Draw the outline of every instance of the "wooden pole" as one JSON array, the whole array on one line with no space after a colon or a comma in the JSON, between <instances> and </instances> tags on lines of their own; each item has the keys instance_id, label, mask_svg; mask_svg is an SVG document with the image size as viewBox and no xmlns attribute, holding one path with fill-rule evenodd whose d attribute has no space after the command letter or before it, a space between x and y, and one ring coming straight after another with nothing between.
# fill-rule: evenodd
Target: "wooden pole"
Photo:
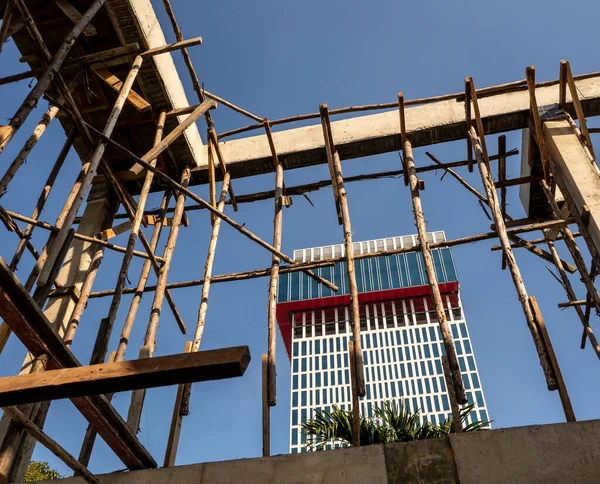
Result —
<instances>
[{"instance_id":1,"label":"wooden pole","mask_svg":"<svg viewBox=\"0 0 600 484\"><path fill-rule=\"evenodd\" d=\"M166 261L161 268L158 277L157 285L152 306L151 313L143 345L140 350L140 357L147 356L152 358L156 343L156 334L166 290L167 279L172 258L174 251L185 206L185 193L179 192L177 197L176 208L173 219L163 257ZM137 390L132 393L127 421L130 427L136 432L139 427L139 423L141 416L145 394L145 390ZM187 166L183 171L181 179L181 183L183 187L187 188L191 175L191 170Z\"/></svg>"},{"instance_id":2,"label":"wooden pole","mask_svg":"<svg viewBox=\"0 0 600 484\"><path fill-rule=\"evenodd\" d=\"M579 271L582 280L587 290L596 309L600 312L600 296L595 286L579 248L571 231L568 227L563 227L561 231L563 235L565 243L574 260L576 266ZM552 214L556 218L562 216L560 209L548 184L544 179L539 183L549 203Z\"/></svg>"},{"instance_id":3,"label":"wooden pole","mask_svg":"<svg viewBox=\"0 0 600 484\"><path fill-rule=\"evenodd\" d=\"M534 296L530 296L529 301L543 341L550 361L552 365L553 372L556 378L557 388L567 422L575 422L576 420L564 380L545 324L544 320L536 300Z\"/></svg>"},{"instance_id":4,"label":"wooden pole","mask_svg":"<svg viewBox=\"0 0 600 484\"><path fill-rule=\"evenodd\" d=\"M73 456L55 441L48 436L42 429L35 424L21 411L16 407L4 407L3 410L16 422L21 426L40 443L55 455L70 468L79 473L88 482L92 484L102 484L102 481L93 474Z\"/></svg>"},{"instance_id":5,"label":"wooden pole","mask_svg":"<svg viewBox=\"0 0 600 484\"><path fill-rule=\"evenodd\" d=\"M236 222L225 214L220 212L203 199L178 183L158 169L149 165L147 162L100 132L90 125L88 125L92 131L96 132L103 140L115 147L145 168L155 173L155 175L176 191L184 194L220 218L236 230L255 242L259 245L282 259L290 264L297 264L293 259L277 250L240 224ZM339 290L338 286L308 270L305 273L310 277L335 292Z\"/></svg>"},{"instance_id":6,"label":"wooden pole","mask_svg":"<svg viewBox=\"0 0 600 484\"><path fill-rule=\"evenodd\" d=\"M490 173L488 169L489 163L488 163L479 138L473 127L468 133L472 140L481 177L492 213L499 239L503 248L505 259L515 286L519 300L522 306L528 327L532 335L549 390L553 390L557 388L556 380L546 351L540 336L529 302L529 297L525 288L520 271L518 267L511 248L503 217L497 199Z\"/></svg>"},{"instance_id":7,"label":"wooden pole","mask_svg":"<svg viewBox=\"0 0 600 484\"><path fill-rule=\"evenodd\" d=\"M177 451L178 447L183 416L181 410L183 399L185 384L179 384L178 387L173 412L170 429L168 438L163 467L171 467L175 465ZM184 353L190 353L192 348L192 342L188 341L185 344L185 348Z\"/></svg>"},{"instance_id":8,"label":"wooden pole","mask_svg":"<svg viewBox=\"0 0 600 484\"><path fill-rule=\"evenodd\" d=\"M0 195L2 195L6 192L8 185L19 169L25 162L28 156L43 134L50 123L54 119L60 108L51 105L38 123L32 134L26 142L13 161L3 176L0 180Z\"/></svg>"},{"instance_id":9,"label":"wooden pole","mask_svg":"<svg viewBox=\"0 0 600 484\"><path fill-rule=\"evenodd\" d=\"M460 416L460 409L457 402L451 371L447 356L443 354L442 359L442 364L446 386L450 402L451 409L454 428L453 429L454 433L462 433L462 424Z\"/></svg>"},{"instance_id":10,"label":"wooden pole","mask_svg":"<svg viewBox=\"0 0 600 484\"><path fill-rule=\"evenodd\" d=\"M8 129L4 131L0 141L0 152L2 152L35 107L41 97L46 91L59 70L76 40L98 11L104 4L107 0L95 0L81 18L74 26L57 51L47 68L25 100L13 116L9 122ZM64 240L64 235L60 238Z\"/></svg>"},{"instance_id":11,"label":"wooden pole","mask_svg":"<svg viewBox=\"0 0 600 484\"><path fill-rule=\"evenodd\" d=\"M339 155L334 145L327 105L323 104L320 108L325 143L329 144L328 157L328 163L330 167L330 171L333 175L334 185L337 189L337 200L342 220L344 237L345 256L350 297L350 309L352 340L349 348L351 365L352 393L353 431L353 445L360 446L360 413L359 396L366 396L366 388L364 376L364 364L361 345L360 332L360 314L355 269L351 222L347 198Z\"/></svg>"},{"instance_id":12,"label":"wooden pole","mask_svg":"<svg viewBox=\"0 0 600 484\"><path fill-rule=\"evenodd\" d=\"M271 407L276 405L276 343L277 321L276 306L277 308L277 294L279 277L280 259L276 255L272 255L271 269L268 292L267 314L268 318L268 368L267 375L268 397L268 403ZM268 121L265 119L265 128L275 168L275 187L273 233L273 247L281 251L282 228L283 220L283 208L284 172L283 165L280 163Z\"/></svg>"},{"instance_id":13,"label":"wooden pole","mask_svg":"<svg viewBox=\"0 0 600 484\"><path fill-rule=\"evenodd\" d=\"M463 404L467 402L462 378L454 344L450 327L447 321L444 305L439 287L431 253L427 239L427 230L420 197L419 181L416 174L411 141L407 137L402 140L405 157L405 164L408 174L414 215L418 233L419 245L422 253L430 290L441 332L452 376L455 397L458 403ZM402 92L398 94L401 123L404 124L404 102Z\"/></svg>"},{"instance_id":14,"label":"wooden pole","mask_svg":"<svg viewBox=\"0 0 600 484\"><path fill-rule=\"evenodd\" d=\"M549 179L550 174L549 169L549 158L543 134L543 127L539 113L535 91L536 86L535 79L535 66L530 66L526 68L526 76L530 101L530 114L534 122L536 136L535 137L539 150L542 163L543 172L546 179Z\"/></svg>"},{"instance_id":15,"label":"wooden pole","mask_svg":"<svg viewBox=\"0 0 600 484\"><path fill-rule=\"evenodd\" d=\"M562 64L565 63L564 68L567 82L571 96L573 105L580 125L580 129L584 140L588 148L593 159L596 160L596 159L589 131L587 127L587 122L582 108L574 78L571 71L570 62L561 61L561 74L563 68Z\"/></svg>"},{"instance_id":16,"label":"wooden pole","mask_svg":"<svg viewBox=\"0 0 600 484\"><path fill-rule=\"evenodd\" d=\"M268 367L269 369L268 355L263 354L262 357L262 437L263 457L266 457L270 456L270 407L268 399Z\"/></svg>"},{"instance_id":17,"label":"wooden pole","mask_svg":"<svg viewBox=\"0 0 600 484\"><path fill-rule=\"evenodd\" d=\"M91 155L88 162L89 164L76 197L71 206L50 250L45 264L40 273L38 283L44 285L48 283L47 279L49 268L52 263L57 251L57 248L62 246L67 232L71 227L79 209L88 191L95 173L99 166L107 144L104 140L99 140L95 149ZM128 95L131 90L142 63L142 59L139 55L135 59L107 121L102 134L107 137L111 135ZM99 3L103 3L103 0L96 0L95 4Z\"/></svg>"},{"instance_id":18,"label":"wooden pole","mask_svg":"<svg viewBox=\"0 0 600 484\"><path fill-rule=\"evenodd\" d=\"M501 184L506 181L506 136L502 135L498 137L498 153L500 157L498 163L498 180ZM506 209L506 205L507 187L502 185L500 192L500 205L502 213L505 219L507 216ZM506 262L503 254L501 266L502 270L506 270Z\"/></svg>"},{"instance_id":19,"label":"wooden pole","mask_svg":"<svg viewBox=\"0 0 600 484\"><path fill-rule=\"evenodd\" d=\"M569 301L577 301L577 297L570 281L565 271L553 241L548 239L547 242L550 252L554 258L554 263L558 272ZM600 359L600 347L587 318L585 316L584 310L579 306L575 304L574 308L584 328L584 333L589 339L599 359Z\"/></svg>"},{"instance_id":20,"label":"wooden pole","mask_svg":"<svg viewBox=\"0 0 600 484\"><path fill-rule=\"evenodd\" d=\"M0 54L3 48L3 44L8 40L9 34L9 30L14 13L14 3L12 0L8 0L5 4L4 12L2 18L2 24L0 28Z\"/></svg>"}]
</instances>

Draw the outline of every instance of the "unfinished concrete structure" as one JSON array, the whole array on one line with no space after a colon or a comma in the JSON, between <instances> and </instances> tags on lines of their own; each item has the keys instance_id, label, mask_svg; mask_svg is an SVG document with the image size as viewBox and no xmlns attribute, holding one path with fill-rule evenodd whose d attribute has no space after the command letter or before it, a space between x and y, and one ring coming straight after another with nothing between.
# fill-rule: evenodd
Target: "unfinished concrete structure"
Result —
<instances>
[{"instance_id":1,"label":"unfinished concrete structure","mask_svg":"<svg viewBox=\"0 0 600 484\"><path fill-rule=\"evenodd\" d=\"M534 67L526 68L526 80L477 90L469 77L462 93L408 101L399 93L397 102L331 110L321 104L319 112L273 121L265 120L203 90L186 49L201 43L200 37L184 41L168 0L163 0L178 42L168 45L149 0L30 0L1 0L0 46L10 35L31 69L0 80L1 84L35 77L31 92L6 126L0 126L1 153L43 97L51 106L0 181L0 193L4 193L51 120L58 118L68 136L30 218L0 206L0 219L21 241L9 265L0 261L0 351L13 331L29 351L20 376L0 379L0 406L5 407L0 427L0 482L20 481L37 439L89 482L100 482L87 468L97 433L130 470L155 468L158 464L136 436L147 387L179 384L164 465L174 465L182 419L189 412L191 383L243 375L251 356L245 346L200 353L211 284L269 276L267 353L263 359L263 454L269 455L269 407L276 404L276 290L279 273L301 271L334 291L338 288L319 273L336 259L302 264L281 252L282 216L292 196L331 185L339 222L343 230L351 300L353 339L350 350L354 428L358 425L359 402L365 391L354 258L370 256L353 253L351 221L345 183L388 176L390 172L343 178L342 160L401 150L404 180L410 188L420 244L404 251L422 252L447 356L447 376L454 412L467 401L431 258L430 249L499 238L504 267L509 269L549 390L557 390L568 422L576 419L539 307L524 285L512 250L521 247L553 263L582 324L583 335L600 359L600 348L589 322L592 307L600 311L600 297L594 285L600 248L600 182L586 117L600 115L600 73L573 77L568 62L560 63L559 80L536 84ZM489 232L428 244L418 174L442 167L491 210L494 224ZM168 283L169 270L181 226L188 210L210 211L212 231L202 280ZM183 332L187 331L172 294L176 288L202 285L202 295L193 336L184 354L152 359L164 299ZM212 271L222 221L273 254L270 268L213 276ZM70 398L89 424L78 458L71 456L42 430L51 399ZM89 366L82 366L69 349L89 297L111 297L110 313L101 322ZM72 145L82 160L81 171L55 224L40 221L48 194ZM226 206L273 198L275 214L272 244L265 241L224 212ZM500 136L497 155L489 156L485 135L526 129L527 150L522 153L524 177L506 180L506 158L513 155ZM466 139L467 161L444 164L433 158L434 165L415 167L413 147ZM143 292L154 292L153 306L139 360L123 361ZM105 249L124 253L113 291L92 292ZM284 185L284 170L328 163L331 179L294 187ZM219 103L252 119L256 124L217 134L210 112ZM235 179L273 172L277 175L274 191L235 196ZM529 219L513 220L506 212L506 187L523 186ZM189 103L169 52L181 50L198 100ZM134 293L117 348L109 353L109 341L124 294ZM110 403L114 392L133 390L126 422ZM133 256L146 259L136 289L124 288ZM19 281L14 272L26 250L37 260L27 280ZM452 169L479 170L485 191L481 194ZM150 192L165 192L159 213L145 211ZM37 250L29 241L34 228L48 230L47 244ZM579 272L587 297L580 301L567 273ZM271 127L309 119L317 120L314 125L271 132ZM562 238L575 264L562 261L554 245ZM591 267L587 265L575 240L580 235L592 255ZM163 256L155 253L164 224L169 232ZM211 199L204 200L189 187L208 183ZM129 231L126 248L109 242L111 236ZM202 143L196 122L203 116L207 131L207 145ZM331 122L330 116L365 111L376 112ZM226 137L261 129L265 133L224 142ZM114 222L119 204L126 210L128 222ZM528 241L519 234L542 230L543 238ZM146 286L151 270L157 272L157 285ZM354 445L360 445L359 432L354 432ZM491 176L497 161L497 182ZM153 226L149 238L142 228Z\"/></svg>"}]
</instances>

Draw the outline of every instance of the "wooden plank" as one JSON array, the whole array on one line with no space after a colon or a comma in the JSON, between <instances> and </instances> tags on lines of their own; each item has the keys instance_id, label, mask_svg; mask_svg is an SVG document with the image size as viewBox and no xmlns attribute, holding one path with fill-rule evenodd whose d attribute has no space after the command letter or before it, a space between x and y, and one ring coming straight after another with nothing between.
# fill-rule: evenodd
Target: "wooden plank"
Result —
<instances>
[{"instance_id":1,"label":"wooden plank","mask_svg":"<svg viewBox=\"0 0 600 484\"><path fill-rule=\"evenodd\" d=\"M243 376L250 360L250 354L247 346L235 347L186 353L150 358L45 371L40 373L5 377L0 379L0 407L19 405L43 401L121 392L145 388L152 388L185 383L217 380Z\"/></svg>"},{"instance_id":2,"label":"wooden plank","mask_svg":"<svg viewBox=\"0 0 600 484\"><path fill-rule=\"evenodd\" d=\"M589 150L595 161L596 158L590 136L587 126L587 122L574 79L572 73L569 62L566 62L566 73L567 81L572 100L573 106L576 112L577 117L580 124L580 129Z\"/></svg>"},{"instance_id":3,"label":"wooden plank","mask_svg":"<svg viewBox=\"0 0 600 484\"><path fill-rule=\"evenodd\" d=\"M44 314L0 257L0 315L30 352L36 357L47 354L50 368L74 368L81 365L75 357L63 344L53 330ZM72 399L74 404L91 425L95 427L107 444L129 469L153 468L157 465L152 457L135 436L114 408L102 395L92 397L81 397Z\"/></svg>"},{"instance_id":4,"label":"wooden plank","mask_svg":"<svg viewBox=\"0 0 600 484\"><path fill-rule=\"evenodd\" d=\"M202 37L196 37L191 39L181 41L163 46L152 48L145 51L140 54L143 57L151 57L157 55L174 51L202 44Z\"/></svg>"},{"instance_id":5,"label":"wooden plank","mask_svg":"<svg viewBox=\"0 0 600 484\"><path fill-rule=\"evenodd\" d=\"M548 154L543 132L543 127L539 113L538 104L536 96L535 67L530 65L526 70L526 74L528 89L530 100L530 115L534 122L535 130L535 140L538 146L544 175L545 180L550 178Z\"/></svg>"},{"instance_id":6,"label":"wooden plank","mask_svg":"<svg viewBox=\"0 0 600 484\"><path fill-rule=\"evenodd\" d=\"M263 457L266 457L270 456L270 406L268 400L268 355L263 354L262 357L262 439Z\"/></svg>"},{"instance_id":7,"label":"wooden plank","mask_svg":"<svg viewBox=\"0 0 600 484\"><path fill-rule=\"evenodd\" d=\"M111 73L108 69L103 68L95 70L95 73L108 85L118 93L120 93L124 83L118 77ZM127 96L127 101L133 105L137 109L141 112L148 111L151 107L150 103L132 89Z\"/></svg>"},{"instance_id":8,"label":"wooden plank","mask_svg":"<svg viewBox=\"0 0 600 484\"><path fill-rule=\"evenodd\" d=\"M82 18L82 14L67 0L55 0L55 3L62 12L75 24ZM90 23L86 25L82 33L86 36L93 36L97 34L97 31L93 25Z\"/></svg>"},{"instance_id":9,"label":"wooden plank","mask_svg":"<svg viewBox=\"0 0 600 484\"><path fill-rule=\"evenodd\" d=\"M123 223L105 230L97 234L96 237L105 241L115 237L131 229L132 224L131 221L128 221Z\"/></svg>"}]
</instances>

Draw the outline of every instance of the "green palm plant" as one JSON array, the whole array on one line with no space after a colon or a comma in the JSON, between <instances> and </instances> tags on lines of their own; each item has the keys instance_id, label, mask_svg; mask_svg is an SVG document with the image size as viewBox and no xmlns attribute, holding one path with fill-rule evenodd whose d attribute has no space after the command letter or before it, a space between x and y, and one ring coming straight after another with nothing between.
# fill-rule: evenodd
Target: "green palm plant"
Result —
<instances>
[{"instance_id":1,"label":"green palm plant","mask_svg":"<svg viewBox=\"0 0 600 484\"><path fill-rule=\"evenodd\" d=\"M383 444L393 442L405 442L443 437L454 431L454 423L451 416L438 426L428 423L420 424L420 411L410 412L403 402L393 402L387 401L380 407L374 407L374 417L361 417L360 426L360 439L361 445ZM351 445L353 438L351 410L344 410L334 405L331 411L317 411L314 417L301 425L307 437L305 445L308 450L321 450L329 443L338 442L345 446ZM484 429L491 421L475 421L465 426L466 421L475 404L471 404L461 409L460 416L463 432L470 432Z\"/></svg>"}]
</instances>

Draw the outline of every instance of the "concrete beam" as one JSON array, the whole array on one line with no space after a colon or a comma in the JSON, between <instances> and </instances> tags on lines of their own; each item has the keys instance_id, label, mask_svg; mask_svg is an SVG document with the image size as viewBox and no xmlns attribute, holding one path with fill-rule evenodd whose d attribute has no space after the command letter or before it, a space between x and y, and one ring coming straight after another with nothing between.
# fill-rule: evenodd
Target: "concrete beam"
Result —
<instances>
[{"instance_id":1,"label":"concrete beam","mask_svg":"<svg viewBox=\"0 0 600 484\"><path fill-rule=\"evenodd\" d=\"M399 121L397 109L370 115L353 117L331 123L334 141L342 160L396 151L401 148L399 140ZM411 143L416 147L464 139L466 135L464 102L458 98L416 106L405 109L407 131L411 132ZM274 142L277 147L279 159L287 169L326 163L323 135L321 125L315 124L311 126L290 129L273 133ZM516 91L482 97L479 104L486 133L491 134L526 128L528 124L529 102L528 91L524 89ZM266 134L222 142L221 149L234 178L261 174L273 171L271 154ZM576 83L586 116L600 115L600 74L591 74L579 77ZM559 99L559 87L557 82L537 87L536 96L540 107L557 104ZM207 183L207 162L192 171L192 184ZM568 97L568 107L572 106Z\"/></svg>"},{"instance_id":2,"label":"concrete beam","mask_svg":"<svg viewBox=\"0 0 600 484\"><path fill-rule=\"evenodd\" d=\"M565 189L565 197L573 202L569 205L571 210L576 210L580 217L587 222L587 227L592 243L600 254L600 178L597 167L571 125L567 120L557 120L544 122L544 138L560 183Z\"/></svg>"}]
</instances>

